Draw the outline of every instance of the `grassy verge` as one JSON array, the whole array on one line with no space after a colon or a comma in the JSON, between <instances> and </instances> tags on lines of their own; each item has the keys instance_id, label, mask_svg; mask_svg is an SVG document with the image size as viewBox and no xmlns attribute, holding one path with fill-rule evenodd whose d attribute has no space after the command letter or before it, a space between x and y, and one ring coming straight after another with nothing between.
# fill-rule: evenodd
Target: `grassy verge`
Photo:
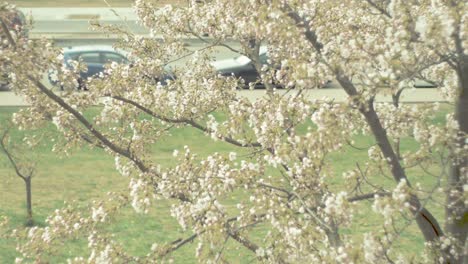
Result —
<instances>
[{"instance_id":1,"label":"grassy verge","mask_svg":"<svg viewBox=\"0 0 468 264\"><path fill-rule=\"evenodd\" d=\"M115 171L114 159L99 149L81 148L68 157L59 157L51 151L53 145L49 144L38 148L34 154L37 159L37 172L33 180L33 209L35 224L44 225L46 217L53 213L56 208L61 208L65 202L80 206L86 206L92 200L105 199L106 193L126 191L130 180L123 177ZM170 216L170 204L163 200L157 202L148 215L135 215L133 208L127 208L114 218L113 224L105 229L110 233L116 234L116 240L124 245L129 252L137 257L148 253L153 243L160 243L173 241L189 235L182 231L175 219ZM4 155L0 152L0 218L5 215L12 220L8 229L23 229L25 220L25 199L24 184L14 173ZM154 158L164 166L169 166L174 164L172 153L174 149L183 150L184 145L190 145L192 151L202 157L214 152L227 152L233 149L225 143L208 141L203 134L195 130L189 129L180 129L172 131L172 136L154 148ZM58 254L51 259L50 263L63 263L68 258L74 256L87 256L87 240L84 238L66 243ZM13 263L15 258L19 257L15 250L15 240L0 238L0 263ZM179 263L196 263L192 258L196 243L183 248L174 254ZM18 107L0 107L0 123L17 111ZM19 140L24 133L17 131L13 131L12 140ZM47 132L57 136L54 126L50 126ZM235 255L247 254L241 250L231 253ZM239 199L233 196L233 200Z\"/></svg>"},{"instance_id":2,"label":"grassy verge","mask_svg":"<svg viewBox=\"0 0 468 264\"><path fill-rule=\"evenodd\" d=\"M25 155L36 155L38 163L36 176L33 180L33 206L35 222L43 226L45 218L57 208L63 207L64 201L75 204L85 206L91 201L105 197L106 191L118 192L127 190L129 179L121 176L114 170L114 159L99 149L84 148L77 150L70 156L61 158L51 151L51 144L37 149L37 153L25 153ZM139 256L147 254L153 243L163 243L187 236L186 232L182 231L176 221L169 214L170 206L167 201L161 200L156 203L148 215L135 215L130 207L122 211L106 229L110 233L115 234L115 239L123 245L132 255ZM163 167L175 164L171 154L174 149L182 150L184 145L189 145L193 153L197 153L202 157L214 152L226 153L234 149L223 142L213 142L198 131L186 128L173 130L172 136L164 140L164 144L156 144L154 148L154 156ZM11 218L10 229L24 229L25 211L24 184L15 176L4 155L0 154L0 215ZM330 157L336 165L334 169L336 177L330 180L330 186L343 186L342 172L354 167L356 163L364 160L368 153L350 148L343 152L334 154ZM378 228L382 220L371 212L369 203L363 202L358 211L352 228L342 232L351 235L364 233ZM64 263L68 257L79 255L87 257L87 240L83 238L66 243L50 263ZM422 237L414 224L403 233L397 248L405 252L419 252L422 247ZM15 248L15 240L0 238L0 263L12 263L17 255ZM230 259L235 263L254 262L252 255L233 244L228 244ZM194 263L193 254L197 243L193 243L174 253L176 263ZM425 177L422 171L414 169L409 174L426 186L432 184L434 179ZM19 109L15 107L0 107L0 123ZM227 203L233 205L245 195L239 192L226 197ZM355 139L357 145L363 146L374 143L368 136L360 136ZM408 140L404 146L403 151L418 148L415 142ZM440 122L450 108L445 106L434 122ZM437 217L443 214L443 208L430 204ZM253 237L259 238L268 227L259 227ZM21 132L15 130L13 136L19 140ZM52 125L47 132L57 136Z\"/></svg>"},{"instance_id":3,"label":"grassy verge","mask_svg":"<svg viewBox=\"0 0 468 264\"><path fill-rule=\"evenodd\" d=\"M131 7L135 1L129 0L76 0L11 0L7 1L18 6L19 7L50 7L48 8L57 7L108 7L108 3L112 7ZM183 0L166 0L157 2L161 5L172 4L178 5L183 4Z\"/></svg>"}]
</instances>

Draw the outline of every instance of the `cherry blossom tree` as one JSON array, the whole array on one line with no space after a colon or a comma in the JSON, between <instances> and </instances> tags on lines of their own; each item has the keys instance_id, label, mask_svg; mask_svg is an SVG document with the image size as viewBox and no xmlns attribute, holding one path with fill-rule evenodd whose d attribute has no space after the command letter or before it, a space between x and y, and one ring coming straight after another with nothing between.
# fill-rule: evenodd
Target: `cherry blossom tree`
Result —
<instances>
[{"instance_id":1,"label":"cherry blossom tree","mask_svg":"<svg viewBox=\"0 0 468 264\"><path fill-rule=\"evenodd\" d=\"M128 194L114 194L115 199L94 204L87 214L68 207L58 211L47 220L48 227L29 229L29 242L18 247L25 260L41 259L45 248L57 245L57 240L88 233L90 255L74 258L71 262L158 262L167 258L174 251L193 241L199 243L194 256L203 262L227 261L224 244L230 239L251 252L260 262L279 263L400 263L415 262L464 263L467 259L467 216L468 118L468 5L463 0L365 0L322 1L318 0L207 0L179 7L169 6L159 8L156 1L136 0L135 8L141 23L149 29L151 36L160 35L162 40L143 38L124 32L119 46L130 51L134 61L131 65L109 64L104 78L88 81L89 92L75 92L76 74L85 67L81 62L75 62L73 70L63 68L60 52L45 40L31 41L14 32L2 35L1 66L8 72L14 92L25 97L31 106L18 112L13 119L19 128L35 128L53 122L66 139L65 144L56 147L57 151L67 151L79 145L87 144L102 148L115 158L116 169L130 181ZM189 230L192 235L168 244L154 244L148 256L134 257L115 241L99 232L99 223L109 221L109 215L130 204L138 214L150 210L155 199L165 199L172 204L170 212L184 230ZM187 147L174 155L178 165L163 169L151 151L151 146L163 142L173 127L191 127L205 133L208 138L232 145L236 152L199 157ZM265 96L254 102L236 94L236 89L242 86L242 80L219 75L209 62L211 48L221 46L250 57L266 88ZM410 105L399 102L403 91L410 88L416 79L433 81L448 102L454 105L454 112L446 116L445 124L436 124L430 120L438 108L437 104ZM418 259L398 251L394 245L408 226L417 226L427 251ZM348 96L343 104L332 100L310 101L304 95L304 90L320 87L324 80L337 80ZM369 200L368 214L381 215L380 227L367 233L349 235L358 211ZM344 153L350 145L368 154L366 162L357 162L340 175L334 170L336 163L330 155ZM52 67L66 91L58 94L41 82L43 74ZM192 55L184 67L174 69L174 78L164 83L156 81L164 74L167 63ZM198 52L190 52L180 40L188 35L206 42L207 46ZM353 141L356 135L371 135L376 144L362 148ZM234 209L224 202L230 193L241 192L247 199L238 201ZM446 218L437 218L429 206L432 200L444 205ZM250 237L260 224L269 228L260 242ZM83 111L101 102L99 115L86 119ZM268 46L269 65L262 65L259 56L260 46ZM431 186L421 184L421 176L413 172L416 167L434 180ZM381 94L392 95L393 103L379 103L374 99ZM404 148L408 140L418 143L416 151ZM284 95L276 91L277 84L292 90ZM227 39L239 41L239 49L225 44ZM120 28L106 28L114 32L121 32ZM201 38L207 32L211 38Z\"/></svg>"}]
</instances>

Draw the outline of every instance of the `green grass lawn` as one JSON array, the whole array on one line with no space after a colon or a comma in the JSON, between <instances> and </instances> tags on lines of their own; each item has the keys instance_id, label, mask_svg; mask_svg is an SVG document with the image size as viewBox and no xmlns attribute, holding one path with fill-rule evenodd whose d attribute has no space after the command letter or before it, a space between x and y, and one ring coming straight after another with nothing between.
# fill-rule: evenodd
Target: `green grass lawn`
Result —
<instances>
[{"instance_id":1,"label":"green grass lawn","mask_svg":"<svg viewBox=\"0 0 468 264\"><path fill-rule=\"evenodd\" d=\"M84 148L77 150L68 157L59 157L50 150L51 145L37 148L37 153L23 153L37 158L37 172L33 181L33 207L35 223L43 226L45 218L57 208L62 207L64 202L85 206L92 200L104 198L107 191L119 192L127 189L129 179L120 176L114 169L114 159L99 149ZM169 202L161 200L156 202L148 215L135 215L131 208L124 209L106 229L115 235L115 239L123 244L132 255L140 256L148 253L152 244L166 242L187 236L179 227L178 223L169 214ZM214 152L226 153L234 149L230 145L220 142L213 142L200 132L186 128L173 130L171 137L165 139L164 144L155 144L154 154L163 166L172 166L174 162L171 155L174 149L182 149L184 145L189 145L192 151L202 157ZM25 213L24 184L14 173L2 152L0 158L0 216L8 216L11 220L9 229L24 229ZM330 181L332 187L342 183L341 172L351 168L358 162L367 157L367 151L357 151L350 148L342 153L333 154L330 158L338 165L334 168L337 178ZM376 228L380 225L379 217L374 214L369 214L369 203L363 202L356 214L356 220L351 229L342 232L351 234L362 233ZM50 263L65 262L66 258L77 255L87 256L87 240L83 238L66 243ZM397 247L407 252L418 252L422 247L422 239L417 228L413 225L402 236ZM14 240L0 238L0 263L12 263L17 256ZM228 253L234 263L243 263L252 262L254 256L241 249L236 249L232 242ZM195 263L196 261L192 258L196 242L181 249L174 254L177 263ZM13 107L0 107L0 124L19 108ZM434 183L432 178L421 178L422 172L414 169L408 174L427 185ZM365 145L374 143L370 137L360 136L356 138L357 144ZM226 197L227 203L234 203L244 197L243 193L235 193L230 197ZM440 122L451 107L445 105L434 122ZM405 149L414 149L418 146L409 139L405 145ZM441 216L444 210L431 204L435 209L436 216ZM13 136L17 139L21 138L22 132L14 131ZM47 131L53 135L58 136L52 125ZM253 236L259 238L261 231ZM265 230L269 227L261 227L260 230Z\"/></svg>"},{"instance_id":2,"label":"green grass lawn","mask_svg":"<svg viewBox=\"0 0 468 264\"><path fill-rule=\"evenodd\" d=\"M60 157L51 151L51 145L39 147L35 156L38 160L37 165L37 172L33 180L33 210L35 222L39 225L44 225L45 218L57 208L63 207L64 201L74 204L85 206L92 200L105 198L106 193L110 191L118 192L128 190L129 179L123 177L115 171L113 158L99 149L81 148L68 157ZM169 214L170 207L168 203L162 200L155 205L148 215L135 215L133 208L128 208L116 217L114 224L108 228L108 232L117 234L116 240L122 243L133 255L143 255L148 253L153 243L169 242L189 235L181 231L178 224ZM15 175L2 152L0 158L0 216L8 216L11 220L11 229L24 229L25 215L25 194L23 181ZM225 143L207 140L203 134L198 131L190 129L179 129L172 132L172 136L162 144L157 144L154 150L155 158L165 166L174 165L172 154L174 149L182 150L185 145L190 145L192 152L205 156L214 152L227 152L233 149ZM85 239L70 242L65 245L56 257L51 260L52 263L63 262L67 258L83 252L87 244ZM0 238L0 263L11 263L17 257L14 240ZM196 263L191 257L196 246L196 244L180 249L175 255L180 263ZM0 107L0 123L20 108L12 107ZM11 138L19 140L24 133L15 130ZM48 132L54 134L55 129L51 126ZM239 251L232 254L244 254L247 252Z\"/></svg>"}]
</instances>

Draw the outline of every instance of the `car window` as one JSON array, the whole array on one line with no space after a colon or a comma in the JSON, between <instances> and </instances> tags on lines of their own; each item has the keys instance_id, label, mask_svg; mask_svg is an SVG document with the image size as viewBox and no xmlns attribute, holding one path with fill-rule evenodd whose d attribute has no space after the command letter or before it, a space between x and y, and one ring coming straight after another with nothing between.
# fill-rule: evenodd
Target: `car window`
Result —
<instances>
[{"instance_id":1,"label":"car window","mask_svg":"<svg viewBox=\"0 0 468 264\"><path fill-rule=\"evenodd\" d=\"M100 56L101 55L97 52L88 52L86 53L81 53L78 57L77 55L77 59L80 59L84 61L82 62L89 63L101 63ZM73 57L72 59L74 59Z\"/></svg>"},{"instance_id":2,"label":"car window","mask_svg":"<svg viewBox=\"0 0 468 264\"><path fill-rule=\"evenodd\" d=\"M64 53L65 62L66 61L70 60L77 61L78 61L80 54L78 53Z\"/></svg>"},{"instance_id":3,"label":"car window","mask_svg":"<svg viewBox=\"0 0 468 264\"><path fill-rule=\"evenodd\" d=\"M267 64L268 58L268 57L267 53L263 53L259 55L260 63L263 64Z\"/></svg>"},{"instance_id":4,"label":"car window","mask_svg":"<svg viewBox=\"0 0 468 264\"><path fill-rule=\"evenodd\" d=\"M126 63L127 61L127 59L121 55L119 54L107 52L103 54L104 56L104 62L107 63L115 62L120 63Z\"/></svg>"}]
</instances>

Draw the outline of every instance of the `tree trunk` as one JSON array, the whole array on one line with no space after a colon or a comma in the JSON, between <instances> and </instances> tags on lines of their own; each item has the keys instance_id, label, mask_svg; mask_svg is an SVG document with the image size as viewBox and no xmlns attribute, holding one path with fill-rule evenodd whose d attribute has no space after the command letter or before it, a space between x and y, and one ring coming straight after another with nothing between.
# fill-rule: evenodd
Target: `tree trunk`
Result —
<instances>
[{"instance_id":1,"label":"tree trunk","mask_svg":"<svg viewBox=\"0 0 468 264\"><path fill-rule=\"evenodd\" d=\"M369 100L367 107L361 107L360 110L361 114L365 117L367 123L371 129L373 135L382 153L387 160L393 177L396 182L400 182L402 180L406 180L407 184L411 186L404 169L401 165L397 155L393 149L385 130L374 108L373 100ZM443 234L442 230L438 222L435 218L426 208L422 207L418 198L413 195L410 200L411 207L411 211L414 215L418 226L426 241L431 242L439 241L439 239ZM358 93L353 83L344 75L342 71L338 71L336 75L337 80L349 96L356 96Z\"/></svg>"},{"instance_id":2,"label":"tree trunk","mask_svg":"<svg viewBox=\"0 0 468 264\"><path fill-rule=\"evenodd\" d=\"M31 226L33 225L32 206L32 194L31 177L27 177L24 181L25 181L26 191L26 198L27 216L26 224L27 226Z\"/></svg>"},{"instance_id":3,"label":"tree trunk","mask_svg":"<svg viewBox=\"0 0 468 264\"><path fill-rule=\"evenodd\" d=\"M451 164L448 179L448 184L446 210L446 230L448 235L456 239L456 252L461 257L457 257L450 253L450 263L464 263L468 262L468 257L464 251L466 250L468 227L468 211L465 205L464 196L464 185L466 185L468 180L468 158L466 155L459 158L455 157ZM456 103L455 118L459 126L460 132L460 138L457 143L459 149L462 149L466 154L466 149L468 130L468 56L465 56L460 59L457 72L461 89Z\"/></svg>"},{"instance_id":4,"label":"tree trunk","mask_svg":"<svg viewBox=\"0 0 468 264\"><path fill-rule=\"evenodd\" d=\"M373 106L371 101L367 109L362 108L361 111L370 127L373 134L382 153L387 160L392 174L395 181L398 182L405 180L409 186L411 186L404 169L401 165L397 155L393 149L387 135ZM410 200L411 205L410 210L415 217L418 226L426 241L431 242L438 241L443 234L442 229L435 218L427 209L423 207L419 199L413 195Z\"/></svg>"}]
</instances>

